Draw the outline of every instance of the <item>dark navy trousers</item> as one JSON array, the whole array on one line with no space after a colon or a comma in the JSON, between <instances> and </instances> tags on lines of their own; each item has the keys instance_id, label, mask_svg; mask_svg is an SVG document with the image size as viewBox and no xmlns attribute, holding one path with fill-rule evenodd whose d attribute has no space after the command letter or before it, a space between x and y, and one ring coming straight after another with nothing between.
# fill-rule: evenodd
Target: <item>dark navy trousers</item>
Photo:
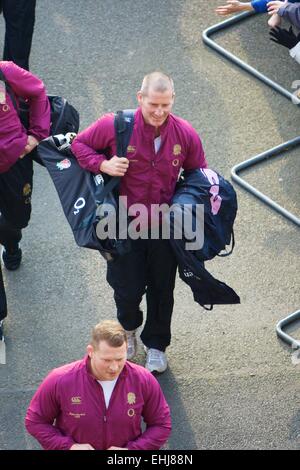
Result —
<instances>
[{"instance_id":1,"label":"dark navy trousers","mask_svg":"<svg viewBox=\"0 0 300 470\"><path fill-rule=\"evenodd\" d=\"M29 70L29 59L35 20L35 12L36 0L2 0L3 13L6 27L5 32L5 36L3 56L3 60L12 61L24 69Z\"/></svg>"},{"instance_id":2,"label":"dark navy trousers","mask_svg":"<svg viewBox=\"0 0 300 470\"><path fill-rule=\"evenodd\" d=\"M132 248L131 252L107 263L107 281L114 290L114 297L117 309L117 317L124 329L129 331L137 329L143 322L143 314L140 308L142 297L146 292L147 314L145 324L141 336L143 343L148 347L164 351L171 341L171 319L174 302L173 293L175 282L177 263L168 240L137 239L132 241Z\"/></svg>"},{"instance_id":3,"label":"dark navy trousers","mask_svg":"<svg viewBox=\"0 0 300 470\"><path fill-rule=\"evenodd\" d=\"M5 290L3 280L1 266L1 262L0 265L0 321L4 319L7 315L7 304Z\"/></svg>"},{"instance_id":4,"label":"dark navy trousers","mask_svg":"<svg viewBox=\"0 0 300 470\"><path fill-rule=\"evenodd\" d=\"M23 159L19 159L7 172L0 174L0 244L5 246L6 250L14 249L22 237L21 229L27 226L31 215L31 200L33 173L33 164L31 156L27 155ZM7 316L7 306L4 285L0 265L0 321Z\"/></svg>"},{"instance_id":5,"label":"dark navy trousers","mask_svg":"<svg viewBox=\"0 0 300 470\"><path fill-rule=\"evenodd\" d=\"M31 201L33 174L33 164L31 155L27 155L23 159L19 159L6 173L0 173L0 244L4 245L8 250L14 248L21 238L21 229L27 227L31 213Z\"/></svg>"}]
</instances>

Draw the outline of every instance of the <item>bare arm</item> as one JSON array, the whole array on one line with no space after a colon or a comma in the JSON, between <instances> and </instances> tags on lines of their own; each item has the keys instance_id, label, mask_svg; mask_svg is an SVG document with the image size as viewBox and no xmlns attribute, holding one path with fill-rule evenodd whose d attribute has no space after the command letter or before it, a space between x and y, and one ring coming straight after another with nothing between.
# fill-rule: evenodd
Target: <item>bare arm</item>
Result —
<instances>
[{"instance_id":1,"label":"bare arm","mask_svg":"<svg viewBox=\"0 0 300 470\"><path fill-rule=\"evenodd\" d=\"M227 0L226 5L223 5L216 8L215 11L218 15L223 16L227 16L227 15L239 12L246 11L252 11L254 10L251 4L251 2L241 2L237 0Z\"/></svg>"}]
</instances>

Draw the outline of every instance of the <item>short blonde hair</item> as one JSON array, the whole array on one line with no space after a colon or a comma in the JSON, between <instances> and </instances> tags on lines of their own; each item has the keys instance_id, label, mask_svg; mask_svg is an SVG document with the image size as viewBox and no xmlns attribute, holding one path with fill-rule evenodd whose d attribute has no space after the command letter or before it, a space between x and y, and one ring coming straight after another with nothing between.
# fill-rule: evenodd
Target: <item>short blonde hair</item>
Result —
<instances>
[{"instance_id":1,"label":"short blonde hair","mask_svg":"<svg viewBox=\"0 0 300 470\"><path fill-rule=\"evenodd\" d=\"M172 78L161 72L156 71L146 75L143 80L140 92L141 92L143 96L147 96L150 87L157 92L163 93L171 89L173 95L175 93L174 88L174 83Z\"/></svg>"},{"instance_id":2,"label":"short blonde hair","mask_svg":"<svg viewBox=\"0 0 300 470\"><path fill-rule=\"evenodd\" d=\"M127 340L126 332L123 328L117 321L113 320L106 320L99 323L92 329L91 338L91 343L95 350L97 349L101 340L106 342L112 347L119 347L123 345Z\"/></svg>"}]
</instances>

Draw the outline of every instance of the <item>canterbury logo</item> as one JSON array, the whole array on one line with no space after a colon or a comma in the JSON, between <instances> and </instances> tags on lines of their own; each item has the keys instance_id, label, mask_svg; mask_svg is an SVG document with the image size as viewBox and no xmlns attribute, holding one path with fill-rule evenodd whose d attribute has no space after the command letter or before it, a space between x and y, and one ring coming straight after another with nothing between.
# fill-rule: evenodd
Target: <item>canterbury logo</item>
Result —
<instances>
[{"instance_id":1,"label":"canterbury logo","mask_svg":"<svg viewBox=\"0 0 300 470\"><path fill-rule=\"evenodd\" d=\"M81 404L81 397L77 396L78 397L72 397L71 400L72 404Z\"/></svg>"}]
</instances>

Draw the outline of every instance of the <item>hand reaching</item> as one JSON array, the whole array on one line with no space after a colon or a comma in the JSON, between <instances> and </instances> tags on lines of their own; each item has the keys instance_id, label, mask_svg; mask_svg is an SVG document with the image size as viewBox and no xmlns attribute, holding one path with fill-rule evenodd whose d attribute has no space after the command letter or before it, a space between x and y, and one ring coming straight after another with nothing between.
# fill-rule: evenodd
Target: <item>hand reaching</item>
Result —
<instances>
[{"instance_id":1,"label":"hand reaching","mask_svg":"<svg viewBox=\"0 0 300 470\"><path fill-rule=\"evenodd\" d=\"M237 0L227 0L227 4L222 6L217 7L215 10L216 13L221 16L225 16L236 12L243 11L244 7L243 3Z\"/></svg>"}]
</instances>

